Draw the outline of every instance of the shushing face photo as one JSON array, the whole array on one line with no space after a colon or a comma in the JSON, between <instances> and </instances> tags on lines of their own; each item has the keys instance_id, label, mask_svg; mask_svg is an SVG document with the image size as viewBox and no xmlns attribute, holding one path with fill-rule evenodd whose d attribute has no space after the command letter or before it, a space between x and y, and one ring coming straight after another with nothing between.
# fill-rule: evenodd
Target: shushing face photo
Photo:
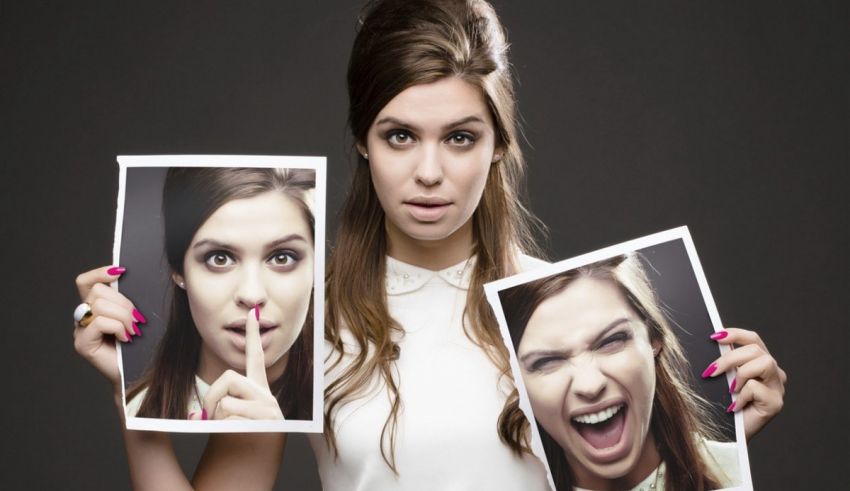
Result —
<instances>
[{"instance_id":1,"label":"shushing face photo","mask_svg":"<svg viewBox=\"0 0 850 491\"><path fill-rule=\"evenodd\" d=\"M273 377L285 368L286 354L300 333L311 302L314 273L314 254L310 228L302 208L290 197L282 193L270 191L252 197L228 201L212 213L196 232L185 255L183 276L175 274L175 281L187 291L192 318L203 341L198 374L212 381L225 370L232 368L245 371L245 317L254 306L259 306L261 337L267 371Z\"/></svg>"},{"instance_id":2,"label":"shushing face photo","mask_svg":"<svg viewBox=\"0 0 850 491\"><path fill-rule=\"evenodd\" d=\"M654 352L647 328L615 283L608 280L589 277L576 280L562 291L543 301L532 314L516 353L536 419L564 450L571 467L576 473L614 479L624 475L636 465L646 445L654 445L649 430L655 386Z\"/></svg>"}]
</instances>

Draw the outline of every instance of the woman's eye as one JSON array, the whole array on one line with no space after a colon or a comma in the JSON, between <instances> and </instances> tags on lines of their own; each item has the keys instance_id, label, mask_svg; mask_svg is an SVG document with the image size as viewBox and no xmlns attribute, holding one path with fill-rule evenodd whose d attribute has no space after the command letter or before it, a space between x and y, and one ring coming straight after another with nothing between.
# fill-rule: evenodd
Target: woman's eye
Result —
<instances>
[{"instance_id":1,"label":"woman's eye","mask_svg":"<svg viewBox=\"0 0 850 491\"><path fill-rule=\"evenodd\" d=\"M386 138L388 142L392 145L397 146L402 146L409 145L413 140L413 136L409 132L402 130L396 130L389 133Z\"/></svg>"},{"instance_id":2,"label":"woman's eye","mask_svg":"<svg viewBox=\"0 0 850 491\"><path fill-rule=\"evenodd\" d=\"M450 135L447 141L448 143L455 146L469 146L475 143L475 138L472 134L465 132L461 132Z\"/></svg>"},{"instance_id":3,"label":"woman's eye","mask_svg":"<svg viewBox=\"0 0 850 491\"><path fill-rule=\"evenodd\" d=\"M551 356L536 359L531 362L528 368L529 372L537 372L551 370L557 367L562 358Z\"/></svg>"},{"instance_id":4,"label":"woman's eye","mask_svg":"<svg viewBox=\"0 0 850 491\"><path fill-rule=\"evenodd\" d=\"M297 254L292 251L278 251L269 256L268 262L274 266L281 267L289 267L293 266L297 262L299 258Z\"/></svg>"},{"instance_id":5,"label":"woman's eye","mask_svg":"<svg viewBox=\"0 0 850 491\"><path fill-rule=\"evenodd\" d=\"M617 351L623 347L630 337L627 333L623 332L618 332L602 340L597 349L610 352Z\"/></svg>"},{"instance_id":6,"label":"woman's eye","mask_svg":"<svg viewBox=\"0 0 850 491\"><path fill-rule=\"evenodd\" d=\"M212 268L223 268L231 266L236 263L231 255L225 252L219 251L214 251L209 253L205 256L204 261L206 265Z\"/></svg>"}]
</instances>

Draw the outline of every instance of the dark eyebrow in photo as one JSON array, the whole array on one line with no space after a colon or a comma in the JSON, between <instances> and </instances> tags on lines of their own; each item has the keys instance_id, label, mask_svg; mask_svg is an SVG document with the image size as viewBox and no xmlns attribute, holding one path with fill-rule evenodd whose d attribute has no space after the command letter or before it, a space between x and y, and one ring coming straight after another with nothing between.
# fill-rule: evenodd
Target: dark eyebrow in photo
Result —
<instances>
[{"instance_id":1,"label":"dark eyebrow in photo","mask_svg":"<svg viewBox=\"0 0 850 491\"><path fill-rule=\"evenodd\" d=\"M192 248L197 249L208 246L215 248L238 251L239 248L227 243L211 239L203 239L195 244ZM299 241L309 243L309 241L300 234L290 234L273 241L266 245L266 249L271 249L290 242L295 242Z\"/></svg>"},{"instance_id":2,"label":"dark eyebrow in photo","mask_svg":"<svg viewBox=\"0 0 850 491\"><path fill-rule=\"evenodd\" d=\"M229 250L234 250L239 249L229 244L211 239L203 239L195 244L191 249L198 249L204 247L209 246L213 248L217 248Z\"/></svg>"},{"instance_id":3,"label":"dark eyebrow in photo","mask_svg":"<svg viewBox=\"0 0 850 491\"><path fill-rule=\"evenodd\" d=\"M302 242L309 243L309 241L300 234L289 234L289 235L282 237L271 242L267 246L267 248L270 249L276 248L284 244L291 242Z\"/></svg>"},{"instance_id":4,"label":"dark eyebrow in photo","mask_svg":"<svg viewBox=\"0 0 850 491\"><path fill-rule=\"evenodd\" d=\"M471 115L449 123L443 126L441 130L446 131L459 126L469 123L479 123L483 124L486 122L479 116L475 115ZM416 132L420 129L415 126L393 117L385 117L375 122L375 126L390 124L396 125Z\"/></svg>"},{"instance_id":5,"label":"dark eyebrow in photo","mask_svg":"<svg viewBox=\"0 0 850 491\"><path fill-rule=\"evenodd\" d=\"M631 319L625 317L616 319L610 323L598 334L594 338L590 345L594 346L598 344L600 340L604 338L611 331L618 327L622 324L631 320ZM526 363L526 360L531 357L557 355L566 355L569 359L570 353L562 350L535 350L523 355L520 359L521 362Z\"/></svg>"}]
</instances>

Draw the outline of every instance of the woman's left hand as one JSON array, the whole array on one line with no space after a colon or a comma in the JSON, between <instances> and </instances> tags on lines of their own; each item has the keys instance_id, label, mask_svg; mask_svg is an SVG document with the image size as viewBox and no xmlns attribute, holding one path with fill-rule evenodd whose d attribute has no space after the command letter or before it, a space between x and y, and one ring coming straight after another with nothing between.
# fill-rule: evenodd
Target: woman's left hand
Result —
<instances>
[{"instance_id":1,"label":"woman's left hand","mask_svg":"<svg viewBox=\"0 0 850 491\"><path fill-rule=\"evenodd\" d=\"M771 355L757 332L735 328L729 328L712 334L711 338L720 344L738 346L717 359L704 372L703 377L715 377L731 369L736 369L737 373L731 384L730 393L737 394L737 399L728 407L727 412L743 412L745 434L748 441L783 409L786 378L786 374Z\"/></svg>"},{"instance_id":2,"label":"woman's left hand","mask_svg":"<svg viewBox=\"0 0 850 491\"><path fill-rule=\"evenodd\" d=\"M211 386L203 400L203 416L197 413L190 415L188 419L226 419L277 420L284 419L279 403L271 392L267 378L258 317L258 307L249 311L246 321L246 367L244 376L233 370L226 370Z\"/></svg>"}]
</instances>

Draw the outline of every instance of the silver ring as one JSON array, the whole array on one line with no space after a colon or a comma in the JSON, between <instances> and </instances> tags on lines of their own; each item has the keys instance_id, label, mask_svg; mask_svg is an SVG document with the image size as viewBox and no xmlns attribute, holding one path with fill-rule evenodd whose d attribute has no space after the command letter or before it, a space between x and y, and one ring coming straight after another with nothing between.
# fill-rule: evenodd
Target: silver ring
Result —
<instances>
[{"instance_id":1,"label":"silver ring","mask_svg":"<svg viewBox=\"0 0 850 491\"><path fill-rule=\"evenodd\" d=\"M88 303L84 302L76 307L73 314L75 325L82 328L86 327L90 323L92 319L92 312L91 307Z\"/></svg>"}]
</instances>

